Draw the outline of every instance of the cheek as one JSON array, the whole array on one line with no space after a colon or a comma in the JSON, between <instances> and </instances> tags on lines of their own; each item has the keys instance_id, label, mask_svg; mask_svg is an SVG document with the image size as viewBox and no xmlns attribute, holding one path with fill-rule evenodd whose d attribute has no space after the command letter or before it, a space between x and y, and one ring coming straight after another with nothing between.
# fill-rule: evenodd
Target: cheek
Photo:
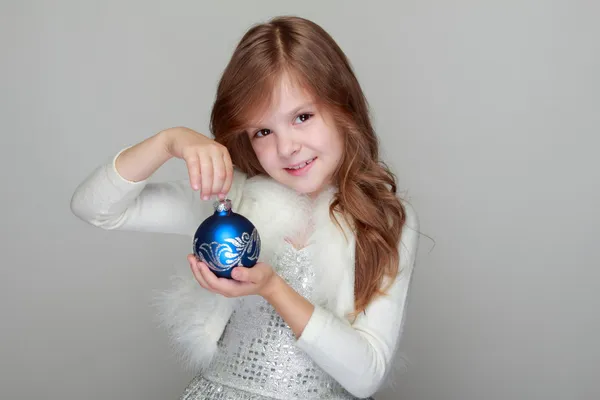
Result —
<instances>
[{"instance_id":1,"label":"cheek","mask_svg":"<svg viewBox=\"0 0 600 400\"><path fill-rule=\"evenodd\" d=\"M339 132L335 131L330 133L329 138L327 145L327 146L333 154L334 153L336 158L339 158L344 148L344 143L342 135Z\"/></svg>"},{"instance_id":2,"label":"cheek","mask_svg":"<svg viewBox=\"0 0 600 400\"><path fill-rule=\"evenodd\" d=\"M333 151L333 157L335 166L338 167L343 157L344 147L344 143L342 138L340 136L335 142L332 147Z\"/></svg>"},{"instance_id":3,"label":"cheek","mask_svg":"<svg viewBox=\"0 0 600 400\"><path fill-rule=\"evenodd\" d=\"M258 145L253 145L254 153L255 151L256 156L263 167L263 168L267 169L274 163L273 158L273 152L269 148L268 144L264 143Z\"/></svg>"},{"instance_id":4,"label":"cheek","mask_svg":"<svg viewBox=\"0 0 600 400\"><path fill-rule=\"evenodd\" d=\"M330 118L324 118L319 121L320 122L313 137L314 143L316 143L321 150L331 153L338 153L343 147L343 139L341 135L333 122Z\"/></svg>"}]
</instances>

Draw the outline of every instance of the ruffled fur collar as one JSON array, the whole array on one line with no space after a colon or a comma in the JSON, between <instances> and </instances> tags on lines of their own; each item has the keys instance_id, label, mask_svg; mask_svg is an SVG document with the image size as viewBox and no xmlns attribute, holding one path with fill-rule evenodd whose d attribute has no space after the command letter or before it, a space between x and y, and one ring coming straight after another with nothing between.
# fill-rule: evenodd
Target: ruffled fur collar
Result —
<instances>
[{"instance_id":1,"label":"ruffled fur collar","mask_svg":"<svg viewBox=\"0 0 600 400\"><path fill-rule=\"evenodd\" d=\"M314 198L298 193L268 177L256 176L246 182L239 208L237 212L247 217L255 224L261 237L262 247L260 260L271 264L273 257L286 245L285 240L289 239L296 244L301 243L308 248L316 274L315 301L341 317L353 312L354 294L354 252L355 240L351 229L342 215L335 214L342 230L337 225L331 218L329 214L330 205L337 191L335 187L329 186Z\"/></svg>"}]
</instances>

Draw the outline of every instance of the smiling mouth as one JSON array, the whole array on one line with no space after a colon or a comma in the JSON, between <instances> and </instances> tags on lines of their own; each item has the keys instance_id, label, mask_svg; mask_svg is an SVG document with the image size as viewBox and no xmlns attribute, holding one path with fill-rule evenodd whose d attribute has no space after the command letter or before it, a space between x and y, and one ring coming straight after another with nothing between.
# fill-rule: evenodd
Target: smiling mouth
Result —
<instances>
[{"instance_id":1,"label":"smiling mouth","mask_svg":"<svg viewBox=\"0 0 600 400\"><path fill-rule=\"evenodd\" d=\"M296 170L299 170L311 164L316 158L316 157L313 158L308 160L300 164L298 164L292 167L288 167L284 169L292 171Z\"/></svg>"}]
</instances>

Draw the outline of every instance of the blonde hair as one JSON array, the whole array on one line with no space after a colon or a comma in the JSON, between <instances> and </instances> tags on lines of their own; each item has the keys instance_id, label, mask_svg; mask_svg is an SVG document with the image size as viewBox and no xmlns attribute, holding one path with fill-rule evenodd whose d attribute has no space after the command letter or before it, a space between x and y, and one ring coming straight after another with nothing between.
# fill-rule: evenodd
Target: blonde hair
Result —
<instances>
[{"instance_id":1,"label":"blonde hair","mask_svg":"<svg viewBox=\"0 0 600 400\"><path fill-rule=\"evenodd\" d=\"M334 219L334 211L338 211L348 219L356 237L355 272L355 313L362 312L374 297L384 292L382 285L386 276L395 277L399 271L399 252L398 245L405 220L405 210L396 195L395 175L379 159L379 144L370 119L367 101L347 58L332 37L317 24L304 18L284 16L254 26L242 37L220 79L211 116L210 128L217 141L228 148L234 165L249 175L265 174L243 129L256 111L263 110L270 100L270 95L283 73L293 78L313 95L333 117L344 139L344 153L333 179L338 189L330 208L330 216Z\"/></svg>"}]
</instances>

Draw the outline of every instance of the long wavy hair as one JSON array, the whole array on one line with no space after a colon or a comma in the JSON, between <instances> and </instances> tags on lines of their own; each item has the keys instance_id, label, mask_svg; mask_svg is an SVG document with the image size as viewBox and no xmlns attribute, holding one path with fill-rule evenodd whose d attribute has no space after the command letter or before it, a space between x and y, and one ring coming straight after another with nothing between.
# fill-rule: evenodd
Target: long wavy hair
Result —
<instances>
[{"instance_id":1,"label":"long wavy hair","mask_svg":"<svg viewBox=\"0 0 600 400\"><path fill-rule=\"evenodd\" d=\"M248 137L244 130L249 121L267 106L274 88L283 74L291 76L319 101L322 107L331 114L344 139L344 152L332 182L338 189L329 210L330 217L335 221L335 210L347 219L356 237L355 272L355 313L363 312L373 298L385 292L384 284L386 276L393 279L399 272L399 241L405 218L405 211L396 194L395 176L379 158L379 144L370 119L368 104L348 59L330 35L317 24L307 19L289 16L281 16L251 27L238 44L219 82L211 115L210 128L215 140L228 148L233 164L248 175L266 174L255 155Z\"/></svg>"}]
</instances>

